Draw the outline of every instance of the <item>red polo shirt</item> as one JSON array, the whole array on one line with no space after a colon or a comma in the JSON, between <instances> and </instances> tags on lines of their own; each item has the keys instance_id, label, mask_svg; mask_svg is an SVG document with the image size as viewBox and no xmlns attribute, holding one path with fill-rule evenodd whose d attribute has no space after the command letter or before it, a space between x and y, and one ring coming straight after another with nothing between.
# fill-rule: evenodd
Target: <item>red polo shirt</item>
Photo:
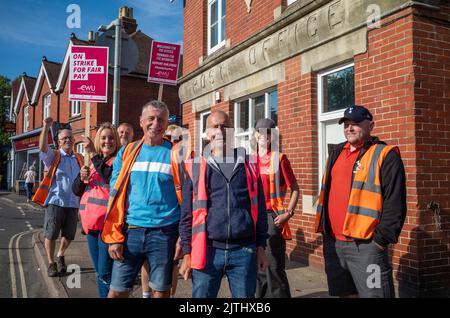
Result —
<instances>
[{"instance_id":1,"label":"red polo shirt","mask_svg":"<svg viewBox=\"0 0 450 318\"><path fill-rule=\"evenodd\" d=\"M331 185L328 202L328 210L330 223L333 235L337 240L349 241L346 237L342 235L345 218L348 206L348 202L351 189L351 182L353 170L356 161L361 148L361 146L351 152L349 143L347 143L340 154L331 170Z\"/></svg>"},{"instance_id":2,"label":"red polo shirt","mask_svg":"<svg viewBox=\"0 0 450 318\"><path fill-rule=\"evenodd\" d=\"M270 159L266 162L260 161L260 174L265 196L266 206L266 210L272 210L270 199L270 177L269 173L270 169ZM290 163L286 155L284 155L280 163L280 185L286 184L289 188L297 181L294 174Z\"/></svg>"}]
</instances>

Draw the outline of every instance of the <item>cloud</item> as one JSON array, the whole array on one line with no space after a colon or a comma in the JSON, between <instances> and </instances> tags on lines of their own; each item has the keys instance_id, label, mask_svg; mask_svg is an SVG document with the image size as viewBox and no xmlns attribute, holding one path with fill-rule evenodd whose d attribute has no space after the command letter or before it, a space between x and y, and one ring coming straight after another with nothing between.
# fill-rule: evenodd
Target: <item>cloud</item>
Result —
<instances>
[{"instance_id":1,"label":"cloud","mask_svg":"<svg viewBox=\"0 0 450 318\"><path fill-rule=\"evenodd\" d=\"M134 8L136 13L140 12L144 15L149 17L158 18L182 17L183 13L182 0L176 0L173 4L168 0L150 0L152 1L144 0L135 0L130 2L130 6Z\"/></svg>"}]
</instances>

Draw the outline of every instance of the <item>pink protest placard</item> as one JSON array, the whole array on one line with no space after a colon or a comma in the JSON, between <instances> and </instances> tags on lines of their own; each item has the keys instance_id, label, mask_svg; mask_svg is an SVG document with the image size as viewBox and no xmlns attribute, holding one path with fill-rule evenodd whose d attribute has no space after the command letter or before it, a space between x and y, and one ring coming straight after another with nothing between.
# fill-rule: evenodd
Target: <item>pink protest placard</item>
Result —
<instances>
[{"instance_id":1,"label":"pink protest placard","mask_svg":"<svg viewBox=\"0 0 450 318\"><path fill-rule=\"evenodd\" d=\"M177 44L166 43L162 42L152 41L152 47L150 57L149 69L148 76L148 82L153 82L162 84L177 85L177 79L181 46Z\"/></svg>"},{"instance_id":2,"label":"pink protest placard","mask_svg":"<svg viewBox=\"0 0 450 318\"><path fill-rule=\"evenodd\" d=\"M108 82L108 61L109 47L80 46L72 46L71 50L69 66L70 67L69 78L69 101L84 101L88 102L92 101L99 102L107 102Z\"/></svg>"}]
</instances>

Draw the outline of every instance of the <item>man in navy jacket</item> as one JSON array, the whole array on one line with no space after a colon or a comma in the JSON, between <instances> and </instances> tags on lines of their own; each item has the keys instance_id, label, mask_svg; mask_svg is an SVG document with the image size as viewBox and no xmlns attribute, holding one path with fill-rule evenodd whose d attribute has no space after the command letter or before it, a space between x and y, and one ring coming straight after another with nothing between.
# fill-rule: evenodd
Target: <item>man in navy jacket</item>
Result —
<instances>
[{"instance_id":1,"label":"man in navy jacket","mask_svg":"<svg viewBox=\"0 0 450 318\"><path fill-rule=\"evenodd\" d=\"M232 297L241 298L249 298L254 297L256 289L256 278L257 270L263 271L267 268L268 264L264 249L266 244L267 232L267 220L265 208L264 194L260 177L257 181L257 198L258 209L257 218L252 217L250 197L246 170L248 162L243 148L233 149L227 148L225 129L230 128L230 121L228 115L222 111L213 111L208 118L206 132L210 148L210 153L205 149L204 154L206 162L205 182L207 199L206 210L206 264L204 269L192 269L193 297L198 298L213 298L217 297L222 277L227 276ZM187 173L183 188L183 199L181 207L181 218L179 231L184 258L179 272L187 279L191 272L192 231L193 209L193 182Z\"/></svg>"}]
</instances>

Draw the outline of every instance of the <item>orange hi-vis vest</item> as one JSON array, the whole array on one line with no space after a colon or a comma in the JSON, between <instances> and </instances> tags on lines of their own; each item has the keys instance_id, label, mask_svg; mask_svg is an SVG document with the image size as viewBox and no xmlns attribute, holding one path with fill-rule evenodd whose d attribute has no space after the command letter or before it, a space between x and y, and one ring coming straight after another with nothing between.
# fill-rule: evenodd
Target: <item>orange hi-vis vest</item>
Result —
<instances>
[{"instance_id":1,"label":"orange hi-vis vest","mask_svg":"<svg viewBox=\"0 0 450 318\"><path fill-rule=\"evenodd\" d=\"M199 270L204 269L206 264L207 235L206 230L206 220L208 212L207 207L208 198L207 191L206 173L207 163L205 157L200 156L200 164L196 163L194 165L191 159L186 162L186 171L189 175L193 183L193 211L191 253L191 268ZM254 232L256 236L256 226L258 218L258 189L259 167L252 164L246 159L244 164L247 180L247 184L251 206L251 215L254 225Z\"/></svg>"},{"instance_id":2,"label":"orange hi-vis vest","mask_svg":"<svg viewBox=\"0 0 450 318\"><path fill-rule=\"evenodd\" d=\"M391 150L399 151L398 147L381 144L373 144L355 164L351 190L345 219L343 229L343 235L351 238L368 240L372 238L376 227L380 221L383 210L383 200L381 183L380 178L380 170L384 160ZM322 187L320 193L319 202L317 208L315 227L317 232L322 232L322 219L326 207L324 206L327 177L328 178L326 171L322 179ZM331 162L327 162L327 172L332 171L328 166Z\"/></svg>"},{"instance_id":3,"label":"orange hi-vis vest","mask_svg":"<svg viewBox=\"0 0 450 318\"><path fill-rule=\"evenodd\" d=\"M61 156L59 148L58 150L54 150L54 154L52 163L48 170L48 171L44 178L40 183L38 188L35 194L31 200L45 208L45 202L48 196L51 187L52 181L58 166L60 162ZM79 153L74 152L74 154L81 169L83 165L83 158Z\"/></svg>"},{"instance_id":4,"label":"orange hi-vis vest","mask_svg":"<svg viewBox=\"0 0 450 318\"><path fill-rule=\"evenodd\" d=\"M287 189L286 182L282 186L280 183L280 163L285 154L283 154L274 150L271 154L269 171L270 189L270 199L272 210L277 214L284 213L284 203L286 195ZM290 228L288 222L283 225L282 234L283 239L287 240L291 240L292 236Z\"/></svg>"},{"instance_id":5,"label":"orange hi-vis vest","mask_svg":"<svg viewBox=\"0 0 450 318\"><path fill-rule=\"evenodd\" d=\"M131 143L127 145L123 153L122 167L115 183L114 188L109 198L106 216L103 226L101 235L103 242L108 244L123 243L125 240L122 230L125 223L125 219L127 198L127 191L130 179L131 171L142 146L144 139ZM180 160L180 153L182 149L178 142L178 144L172 145L171 154L171 167L176 194L179 203L181 203L182 194L181 193L181 186L180 167L182 163Z\"/></svg>"},{"instance_id":6,"label":"orange hi-vis vest","mask_svg":"<svg viewBox=\"0 0 450 318\"><path fill-rule=\"evenodd\" d=\"M96 169L93 166L90 173L90 178L85 190L80 200L80 205L79 210L81 222L83 229L86 234L90 231L101 231L105 218L109 195L109 182L105 182L100 176ZM109 158L106 163L108 166L112 166L114 158Z\"/></svg>"}]
</instances>

